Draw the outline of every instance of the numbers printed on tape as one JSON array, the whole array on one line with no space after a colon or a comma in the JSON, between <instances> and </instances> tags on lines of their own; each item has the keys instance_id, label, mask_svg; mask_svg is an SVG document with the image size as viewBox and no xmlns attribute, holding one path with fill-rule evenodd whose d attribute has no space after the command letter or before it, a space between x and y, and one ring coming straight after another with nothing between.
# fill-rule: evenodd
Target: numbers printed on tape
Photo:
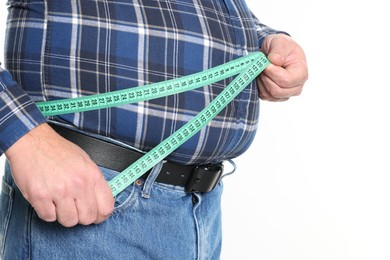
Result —
<instances>
[{"instance_id":1,"label":"numbers printed on tape","mask_svg":"<svg viewBox=\"0 0 390 260\"><path fill-rule=\"evenodd\" d=\"M115 196L153 167L181 145L202 129L206 125L230 102L268 66L269 62L263 53L259 52L255 52L222 65L204 71L179 78L157 83L106 93L77 98L57 100L37 103L38 107L45 116L51 116L63 114L81 112L105 108L143 101L179 93L197 88L217 82L232 76L237 75L235 79L205 108L200 113L174 133L119 174L109 181L110 188Z\"/></svg>"},{"instance_id":2,"label":"numbers printed on tape","mask_svg":"<svg viewBox=\"0 0 390 260\"><path fill-rule=\"evenodd\" d=\"M45 116L49 116L93 110L105 108L143 101L179 93L217 82L231 76L239 74L248 64L252 62L254 57L251 54L243 57L207 70L179 78L137 87L122 90L82 97L41 102L37 103L38 107Z\"/></svg>"}]
</instances>

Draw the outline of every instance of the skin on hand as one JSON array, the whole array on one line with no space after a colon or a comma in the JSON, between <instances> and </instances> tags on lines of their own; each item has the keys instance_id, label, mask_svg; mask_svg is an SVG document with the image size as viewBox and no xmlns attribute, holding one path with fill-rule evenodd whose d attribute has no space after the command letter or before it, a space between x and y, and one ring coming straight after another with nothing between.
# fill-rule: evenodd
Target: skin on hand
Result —
<instances>
[{"instance_id":1,"label":"skin on hand","mask_svg":"<svg viewBox=\"0 0 390 260\"><path fill-rule=\"evenodd\" d=\"M5 153L10 163L15 182L24 196L36 211L39 217L48 222L57 221L65 227L70 227L79 224L86 225L100 223L109 217L114 207L114 199L110 188L97 166L81 148L58 135L48 124L42 124L32 130L20 139L12 146Z\"/></svg>"},{"instance_id":2,"label":"skin on hand","mask_svg":"<svg viewBox=\"0 0 390 260\"><path fill-rule=\"evenodd\" d=\"M265 38L260 50L266 55L271 64L257 77L259 96L262 100L273 101L287 101L290 97L300 95L305 82L308 78L308 68L306 58L303 50L292 38L284 34L272 34Z\"/></svg>"}]
</instances>

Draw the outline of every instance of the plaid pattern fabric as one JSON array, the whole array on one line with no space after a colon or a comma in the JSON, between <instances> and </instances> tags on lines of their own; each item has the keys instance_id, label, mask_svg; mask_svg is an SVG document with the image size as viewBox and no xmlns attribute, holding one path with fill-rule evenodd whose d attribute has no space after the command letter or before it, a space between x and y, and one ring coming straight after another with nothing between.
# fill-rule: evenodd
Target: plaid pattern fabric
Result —
<instances>
[{"instance_id":1,"label":"plaid pattern fabric","mask_svg":"<svg viewBox=\"0 0 390 260\"><path fill-rule=\"evenodd\" d=\"M264 37L277 31L259 23L242 0L41 0L9 0L9 14L7 26L5 70L0 72L0 149L4 151L30 129L46 120L39 112L33 102L74 97L123 89L174 78L204 70L258 50ZM212 85L188 92L144 102L95 111L58 116L50 119L74 125L81 129L119 140L147 152L179 128L206 106L232 79L228 79ZM240 155L250 146L257 128L259 108L257 88L254 83L244 91L202 131L170 155L170 160L186 164L217 162Z\"/></svg>"}]
</instances>

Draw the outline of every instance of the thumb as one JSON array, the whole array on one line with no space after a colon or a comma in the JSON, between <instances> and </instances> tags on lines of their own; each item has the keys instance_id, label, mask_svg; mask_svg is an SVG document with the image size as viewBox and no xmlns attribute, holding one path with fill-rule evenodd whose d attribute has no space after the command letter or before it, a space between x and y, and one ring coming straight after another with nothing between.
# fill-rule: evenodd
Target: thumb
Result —
<instances>
[{"instance_id":1,"label":"thumb","mask_svg":"<svg viewBox=\"0 0 390 260\"><path fill-rule=\"evenodd\" d=\"M291 41L290 37L284 34L273 34L266 37L261 48L262 52L267 55L268 60L273 64L281 67L284 65L289 52L289 42Z\"/></svg>"}]
</instances>

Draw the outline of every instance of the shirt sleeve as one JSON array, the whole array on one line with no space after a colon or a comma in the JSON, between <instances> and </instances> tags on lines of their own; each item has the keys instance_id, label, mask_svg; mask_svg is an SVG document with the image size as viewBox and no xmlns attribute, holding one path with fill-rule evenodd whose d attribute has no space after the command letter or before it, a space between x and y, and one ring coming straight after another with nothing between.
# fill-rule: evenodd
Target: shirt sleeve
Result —
<instances>
[{"instance_id":1,"label":"shirt sleeve","mask_svg":"<svg viewBox=\"0 0 390 260\"><path fill-rule=\"evenodd\" d=\"M47 121L38 108L25 91L13 80L11 75L8 71L3 69L0 66L0 156L20 138L36 126Z\"/></svg>"},{"instance_id":2,"label":"shirt sleeve","mask_svg":"<svg viewBox=\"0 0 390 260\"><path fill-rule=\"evenodd\" d=\"M255 25L258 38L258 42L260 49L266 36L273 34L282 33L290 36L287 32L273 29L266 25L261 23L254 13L252 11L252 15Z\"/></svg>"}]
</instances>

